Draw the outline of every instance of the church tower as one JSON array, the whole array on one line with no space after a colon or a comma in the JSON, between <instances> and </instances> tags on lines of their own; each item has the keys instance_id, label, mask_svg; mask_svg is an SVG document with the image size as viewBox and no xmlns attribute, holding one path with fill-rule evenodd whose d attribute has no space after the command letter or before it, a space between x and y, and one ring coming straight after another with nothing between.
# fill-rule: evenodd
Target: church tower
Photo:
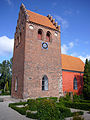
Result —
<instances>
[{"instance_id":1,"label":"church tower","mask_svg":"<svg viewBox=\"0 0 90 120\"><path fill-rule=\"evenodd\" d=\"M60 25L59 27L56 21L49 15L46 17L36 13L26 10L25 6L22 4L20 8L19 17L17 21L17 25L14 40L14 46L13 59L12 78L12 85L11 96L17 98L28 98L47 97L58 97L62 95L62 78L61 59L61 50L60 31Z\"/></svg>"}]
</instances>

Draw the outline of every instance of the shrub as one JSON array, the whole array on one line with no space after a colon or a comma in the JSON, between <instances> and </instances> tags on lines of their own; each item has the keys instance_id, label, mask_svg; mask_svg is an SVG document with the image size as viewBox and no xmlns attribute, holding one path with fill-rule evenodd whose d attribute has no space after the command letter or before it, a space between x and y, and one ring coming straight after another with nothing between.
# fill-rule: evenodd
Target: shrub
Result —
<instances>
[{"instance_id":1,"label":"shrub","mask_svg":"<svg viewBox=\"0 0 90 120\"><path fill-rule=\"evenodd\" d=\"M89 110L90 108L90 104L88 103L80 103L74 102L64 101L64 104L66 107L79 109L85 110Z\"/></svg>"},{"instance_id":2,"label":"shrub","mask_svg":"<svg viewBox=\"0 0 90 120\"><path fill-rule=\"evenodd\" d=\"M58 98L56 97L50 97L49 99L54 101L55 102L56 102Z\"/></svg>"},{"instance_id":3,"label":"shrub","mask_svg":"<svg viewBox=\"0 0 90 120\"><path fill-rule=\"evenodd\" d=\"M80 102L83 103L90 103L90 100L82 100L81 98Z\"/></svg>"},{"instance_id":4,"label":"shrub","mask_svg":"<svg viewBox=\"0 0 90 120\"><path fill-rule=\"evenodd\" d=\"M79 112L74 112L73 111L72 116L80 115L83 115L85 113L83 111L77 111Z\"/></svg>"},{"instance_id":5,"label":"shrub","mask_svg":"<svg viewBox=\"0 0 90 120\"><path fill-rule=\"evenodd\" d=\"M70 109L65 107L65 106L62 105L64 104L57 103L57 107L59 110L61 114L61 117L59 118L64 119L66 117L71 117L71 113Z\"/></svg>"},{"instance_id":6,"label":"shrub","mask_svg":"<svg viewBox=\"0 0 90 120\"><path fill-rule=\"evenodd\" d=\"M11 103L10 102L9 107L19 105L24 105L28 103L26 102L19 102L15 103Z\"/></svg>"},{"instance_id":7,"label":"shrub","mask_svg":"<svg viewBox=\"0 0 90 120\"><path fill-rule=\"evenodd\" d=\"M37 109L38 113L38 116L40 120L60 120L60 114L59 110L56 106L55 102L54 102L51 100L41 100L43 101L39 102Z\"/></svg>"},{"instance_id":8,"label":"shrub","mask_svg":"<svg viewBox=\"0 0 90 120\"><path fill-rule=\"evenodd\" d=\"M21 107L16 107L16 105L25 105L27 103L25 102L20 102L18 103L10 103L9 106L10 107L18 112L23 115L26 115L26 112L28 108L28 106L24 107L19 108Z\"/></svg>"},{"instance_id":9,"label":"shrub","mask_svg":"<svg viewBox=\"0 0 90 120\"><path fill-rule=\"evenodd\" d=\"M32 111L36 111L37 109L37 103L39 102L34 99L29 99L27 102L28 106L29 104L29 109Z\"/></svg>"},{"instance_id":10,"label":"shrub","mask_svg":"<svg viewBox=\"0 0 90 120\"><path fill-rule=\"evenodd\" d=\"M73 120L83 120L85 119L80 116L75 116L74 115Z\"/></svg>"},{"instance_id":11,"label":"shrub","mask_svg":"<svg viewBox=\"0 0 90 120\"><path fill-rule=\"evenodd\" d=\"M38 114L36 113L26 112L26 117L34 119L38 119Z\"/></svg>"},{"instance_id":12,"label":"shrub","mask_svg":"<svg viewBox=\"0 0 90 120\"><path fill-rule=\"evenodd\" d=\"M73 96L73 101L75 102L79 102L80 100L80 96L76 94Z\"/></svg>"}]
</instances>

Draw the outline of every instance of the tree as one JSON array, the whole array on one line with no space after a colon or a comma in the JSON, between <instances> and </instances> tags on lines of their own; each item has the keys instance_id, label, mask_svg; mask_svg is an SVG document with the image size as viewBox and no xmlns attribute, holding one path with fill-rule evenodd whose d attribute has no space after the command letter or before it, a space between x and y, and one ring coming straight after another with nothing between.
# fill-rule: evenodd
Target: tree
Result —
<instances>
[{"instance_id":1,"label":"tree","mask_svg":"<svg viewBox=\"0 0 90 120\"><path fill-rule=\"evenodd\" d=\"M89 99L90 101L90 59L89 62L87 58L85 64L85 65L83 78L84 82L83 91L83 95L85 99Z\"/></svg>"},{"instance_id":2,"label":"tree","mask_svg":"<svg viewBox=\"0 0 90 120\"><path fill-rule=\"evenodd\" d=\"M12 57L9 62L9 60L6 61L5 59L1 64L0 62L0 89L3 89L7 91L9 89L9 92L11 90L11 86L12 72ZM8 88L8 87L9 87L10 88Z\"/></svg>"}]
</instances>

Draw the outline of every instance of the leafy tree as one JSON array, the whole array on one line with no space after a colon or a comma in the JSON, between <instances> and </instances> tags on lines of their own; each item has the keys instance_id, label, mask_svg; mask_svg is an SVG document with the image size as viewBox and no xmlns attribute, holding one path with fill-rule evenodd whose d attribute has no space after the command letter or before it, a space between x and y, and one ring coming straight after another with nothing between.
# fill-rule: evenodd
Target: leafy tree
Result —
<instances>
[{"instance_id":1,"label":"leafy tree","mask_svg":"<svg viewBox=\"0 0 90 120\"><path fill-rule=\"evenodd\" d=\"M12 74L12 57L9 62L9 60L6 61L5 59L1 64L0 62L0 89L3 89L7 91L9 90L10 92L11 88L11 84Z\"/></svg>"},{"instance_id":2,"label":"leafy tree","mask_svg":"<svg viewBox=\"0 0 90 120\"><path fill-rule=\"evenodd\" d=\"M90 59L89 62L87 58L85 64L84 73L83 80L84 80L83 93L85 99L89 99L90 101Z\"/></svg>"}]
</instances>

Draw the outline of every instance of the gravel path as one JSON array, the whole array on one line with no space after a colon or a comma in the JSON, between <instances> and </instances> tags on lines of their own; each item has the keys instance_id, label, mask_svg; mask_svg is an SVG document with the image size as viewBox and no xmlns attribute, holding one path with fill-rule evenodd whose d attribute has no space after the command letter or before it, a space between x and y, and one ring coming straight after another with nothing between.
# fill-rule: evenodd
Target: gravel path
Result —
<instances>
[{"instance_id":1,"label":"gravel path","mask_svg":"<svg viewBox=\"0 0 90 120\"><path fill-rule=\"evenodd\" d=\"M90 120L90 114L88 114L88 111L81 110L77 109L70 108L71 110L71 112L83 111L84 113L85 114L81 116L84 117L84 120ZM72 120L72 117L68 118L64 119L66 120Z\"/></svg>"},{"instance_id":2,"label":"gravel path","mask_svg":"<svg viewBox=\"0 0 90 120\"><path fill-rule=\"evenodd\" d=\"M9 100L7 99L8 100L4 99L7 101L1 102L0 103L0 120L34 120L26 117L24 116L26 115L22 115L18 113L18 112L14 110L9 107L8 108L8 104L14 102L14 99L13 101L9 101L10 99L9 97ZM15 101L17 101L16 99Z\"/></svg>"}]
</instances>

